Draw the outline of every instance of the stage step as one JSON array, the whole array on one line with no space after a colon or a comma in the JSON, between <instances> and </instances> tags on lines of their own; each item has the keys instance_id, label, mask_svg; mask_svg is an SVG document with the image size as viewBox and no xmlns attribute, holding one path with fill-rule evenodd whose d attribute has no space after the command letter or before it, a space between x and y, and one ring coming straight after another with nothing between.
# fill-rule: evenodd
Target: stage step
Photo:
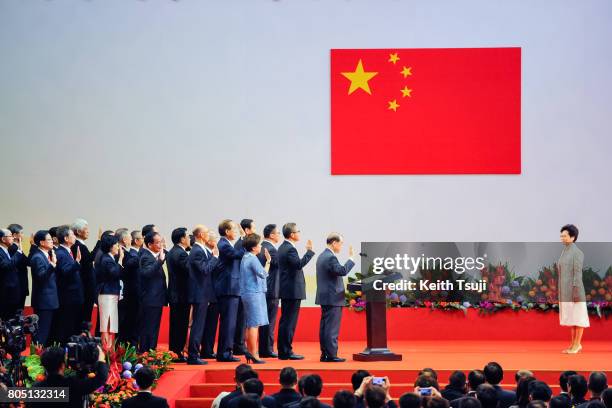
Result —
<instances>
[{"instance_id":1,"label":"stage step","mask_svg":"<svg viewBox=\"0 0 612 408\"><path fill-rule=\"evenodd\" d=\"M184 398L175 400L175 408L210 408L214 398L205 398L197 397L195 398ZM321 401L331 405L333 403L332 398L320 398L320 402Z\"/></svg>"}]
</instances>

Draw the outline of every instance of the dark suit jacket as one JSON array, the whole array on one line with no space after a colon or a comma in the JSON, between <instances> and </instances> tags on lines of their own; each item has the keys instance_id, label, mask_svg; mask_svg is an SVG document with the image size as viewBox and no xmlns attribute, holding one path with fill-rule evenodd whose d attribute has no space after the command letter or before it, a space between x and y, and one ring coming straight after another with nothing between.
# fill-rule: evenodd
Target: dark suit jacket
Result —
<instances>
[{"instance_id":1,"label":"dark suit jacket","mask_svg":"<svg viewBox=\"0 0 612 408\"><path fill-rule=\"evenodd\" d=\"M96 274L96 278L98 285L98 293L108 295L119 295L121 290L120 283L122 268L110 254L106 253L101 255L95 266Z\"/></svg>"},{"instance_id":2,"label":"dark suit jacket","mask_svg":"<svg viewBox=\"0 0 612 408\"><path fill-rule=\"evenodd\" d=\"M32 250L30 261L32 278L32 293L31 304L35 309L50 310L56 310L59 306L56 279L56 268L52 266L48 259L48 255L37 248Z\"/></svg>"},{"instance_id":3,"label":"dark suit jacket","mask_svg":"<svg viewBox=\"0 0 612 408\"><path fill-rule=\"evenodd\" d=\"M218 258L216 258L197 243L193 245L188 257L188 272L189 276L188 293L188 302L193 304L198 303L204 304L210 301L214 298L213 280L213 274L218 265Z\"/></svg>"},{"instance_id":4,"label":"dark suit jacket","mask_svg":"<svg viewBox=\"0 0 612 408\"><path fill-rule=\"evenodd\" d=\"M262 406L265 408L277 408L277 405L275 399L269 396L264 396L261 400ZM238 408L239 400L240 402L240 396L242 395L238 395L230 400L228 404L227 403L227 408Z\"/></svg>"},{"instance_id":5,"label":"dark suit jacket","mask_svg":"<svg viewBox=\"0 0 612 408\"><path fill-rule=\"evenodd\" d=\"M166 277L163 268L163 262L158 260L148 249L143 249L140 256L139 271L140 293L140 303L146 307L162 307L167 305L167 290Z\"/></svg>"},{"instance_id":6,"label":"dark suit jacket","mask_svg":"<svg viewBox=\"0 0 612 408\"><path fill-rule=\"evenodd\" d=\"M124 285L123 292L123 298L131 298L138 299L138 276L139 262L138 251L132 247L129 251L125 251L124 254L123 265L121 279Z\"/></svg>"},{"instance_id":7,"label":"dark suit jacket","mask_svg":"<svg viewBox=\"0 0 612 408\"><path fill-rule=\"evenodd\" d=\"M82 305L84 301L83 294L83 289L80 272L80 264L74 260L70 254L69 250L60 245L56 251L57 262L56 269L56 279L59 303L63 306L66 305Z\"/></svg>"},{"instance_id":8,"label":"dark suit jacket","mask_svg":"<svg viewBox=\"0 0 612 408\"><path fill-rule=\"evenodd\" d=\"M77 249L80 249L81 255L81 263L80 261L81 269L81 280L85 297L85 298L90 300L95 298L97 289L93 267L93 254L89 250L86 245L77 240L74 246L71 248L74 256L76 257Z\"/></svg>"},{"instance_id":9,"label":"dark suit jacket","mask_svg":"<svg viewBox=\"0 0 612 408\"><path fill-rule=\"evenodd\" d=\"M449 385L446 385L444 389L444 390L441 391L442 397L449 401L452 401L456 399L462 398L466 396L464 390L460 389L458 389Z\"/></svg>"},{"instance_id":10,"label":"dark suit jacket","mask_svg":"<svg viewBox=\"0 0 612 408\"><path fill-rule=\"evenodd\" d=\"M344 306L345 302L345 289L342 277L347 275L355 264L352 260L348 259L344 266L340 264L335 254L327 247L319 256L316 263L316 273L317 283L315 303L319 305L338 306Z\"/></svg>"},{"instance_id":11,"label":"dark suit jacket","mask_svg":"<svg viewBox=\"0 0 612 408\"><path fill-rule=\"evenodd\" d=\"M499 403L498 408L507 408L514 404L516 400L516 392L502 389L498 384L493 386L496 390Z\"/></svg>"},{"instance_id":12,"label":"dark suit jacket","mask_svg":"<svg viewBox=\"0 0 612 408\"><path fill-rule=\"evenodd\" d=\"M218 243L219 257L219 264L218 275L214 283L214 287L216 296L240 296L240 261L245 252L241 244L237 243L237 249L225 238L221 238Z\"/></svg>"},{"instance_id":13,"label":"dark suit jacket","mask_svg":"<svg viewBox=\"0 0 612 408\"><path fill-rule=\"evenodd\" d=\"M169 280L168 288L169 300L170 303L187 303L189 279L188 258L188 254L185 249L175 244L168 253L167 264Z\"/></svg>"},{"instance_id":14,"label":"dark suit jacket","mask_svg":"<svg viewBox=\"0 0 612 408\"><path fill-rule=\"evenodd\" d=\"M29 287L28 269L29 263L29 257L25 256L21 257L19 263L18 261L17 267L19 274L21 297L24 298L30 294ZM14 243L9 248L9 252L11 257L18 252L18 245ZM31 247L30 252L33 251Z\"/></svg>"},{"instance_id":15,"label":"dark suit jacket","mask_svg":"<svg viewBox=\"0 0 612 408\"><path fill-rule=\"evenodd\" d=\"M43 381L35 383L33 387L69 387L69 403L55 403L51 402L31 403L26 404L29 407L52 408L68 407L75 408L82 408L82 397L91 393L101 386L105 384L108 376L109 368L106 363L97 362L95 366L95 376L90 379L87 375L83 376L78 375L74 376L66 377L55 374L50 375Z\"/></svg>"},{"instance_id":16,"label":"dark suit jacket","mask_svg":"<svg viewBox=\"0 0 612 408\"><path fill-rule=\"evenodd\" d=\"M280 285L280 298L283 299L302 300L306 299L305 281L303 269L314 255L314 251L308 250L300 260L296 247L286 240L280 245L278 252L278 258Z\"/></svg>"},{"instance_id":17,"label":"dark suit jacket","mask_svg":"<svg viewBox=\"0 0 612 408\"><path fill-rule=\"evenodd\" d=\"M289 404L300 401L301 396L298 392L293 389L281 389L276 393L270 396L275 399L278 408L280 408L287 404Z\"/></svg>"},{"instance_id":18,"label":"dark suit jacket","mask_svg":"<svg viewBox=\"0 0 612 408\"><path fill-rule=\"evenodd\" d=\"M266 281L267 286L266 297L270 299L279 299L279 291L280 285L278 265L278 251L274 245L267 241L262 241L262 248L261 252L257 256L263 266L265 266L266 261L264 253L264 249L267 249L271 256L271 260L267 278Z\"/></svg>"},{"instance_id":19,"label":"dark suit jacket","mask_svg":"<svg viewBox=\"0 0 612 408\"><path fill-rule=\"evenodd\" d=\"M168 408L169 406L165 398L155 396L150 393L146 392L140 392L135 396L127 399L122 402L122 408Z\"/></svg>"},{"instance_id":20,"label":"dark suit jacket","mask_svg":"<svg viewBox=\"0 0 612 408\"><path fill-rule=\"evenodd\" d=\"M0 247L0 303L5 304L18 304L21 300L21 287L19 275L18 265L22 262L25 257L22 253L17 252L11 257Z\"/></svg>"}]
</instances>

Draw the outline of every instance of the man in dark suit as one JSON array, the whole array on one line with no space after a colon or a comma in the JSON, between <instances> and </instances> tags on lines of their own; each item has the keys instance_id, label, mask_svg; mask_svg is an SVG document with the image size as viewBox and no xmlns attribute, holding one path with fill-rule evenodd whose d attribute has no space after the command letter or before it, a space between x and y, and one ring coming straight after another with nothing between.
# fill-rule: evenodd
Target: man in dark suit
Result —
<instances>
[{"instance_id":1,"label":"man in dark suit","mask_svg":"<svg viewBox=\"0 0 612 408\"><path fill-rule=\"evenodd\" d=\"M336 233L331 233L326 240L327 247L317 258L316 267L317 289L315 303L321 306L322 313L321 315L319 336L321 353L320 362L342 362L346 360L337 356L338 346L338 337L343 307L345 303L345 290L343 276L347 275L355 264L353 260L353 248L349 245L349 258L343 267L336 257L341 251L343 243L343 237Z\"/></svg>"},{"instance_id":2,"label":"man in dark suit","mask_svg":"<svg viewBox=\"0 0 612 408\"><path fill-rule=\"evenodd\" d=\"M54 327L56 340L63 344L69 341L70 335L79 334L81 330L81 323L83 303L84 299L80 271L81 252L77 249L76 257L72 254L71 249L75 244L76 240L76 236L69 226L62 226L58 228L57 235L59 245L56 251L57 259L56 271L59 307L56 313L57 318Z\"/></svg>"},{"instance_id":3,"label":"man in dark suit","mask_svg":"<svg viewBox=\"0 0 612 408\"><path fill-rule=\"evenodd\" d=\"M29 257L24 255L17 264L20 286L20 292L19 309L23 311L25 304L25 300L30 293L29 288L29 279L28 275ZM9 248L9 253L12 258L18 251L22 253L23 227L18 224L10 224L7 228L12 234L14 239L13 244Z\"/></svg>"},{"instance_id":4,"label":"man in dark suit","mask_svg":"<svg viewBox=\"0 0 612 408\"><path fill-rule=\"evenodd\" d=\"M515 403L516 399L516 392L502 389L499 385L503 378L503 370L501 366L496 362L490 362L484 367L483 372L487 383L491 385L496 391L497 396L499 403L498 408L508 408Z\"/></svg>"},{"instance_id":5,"label":"man in dark suit","mask_svg":"<svg viewBox=\"0 0 612 408\"><path fill-rule=\"evenodd\" d=\"M140 312L139 351L142 353L151 349L156 350L163 307L167 305L167 288L166 277L163 267L166 255L162 246L162 238L160 234L156 232L151 232L144 237L145 248L141 250L141 254L139 260L139 284L141 305Z\"/></svg>"},{"instance_id":6,"label":"man in dark suit","mask_svg":"<svg viewBox=\"0 0 612 408\"><path fill-rule=\"evenodd\" d=\"M186 362L183 352L187 340L190 306L188 300L189 275L188 260L189 237L187 233L187 229L183 227L179 227L172 231L171 238L174 245L170 250L168 254L167 264L169 280L168 291L170 307L169 330L169 349L177 354L178 358L177 362Z\"/></svg>"},{"instance_id":7,"label":"man in dark suit","mask_svg":"<svg viewBox=\"0 0 612 408\"><path fill-rule=\"evenodd\" d=\"M217 299L214 290L214 283L218 276L219 264L218 262L211 274L211 285L213 285L213 289L210 295L201 344L200 354L200 358L205 359L216 359L216 353L214 353L214 348L215 342L219 319L219 311ZM218 256L217 241L217 237L215 231L209 231L208 238L206 242L206 247L211 254L213 250L217 250L217 254Z\"/></svg>"},{"instance_id":8,"label":"man in dark suit","mask_svg":"<svg viewBox=\"0 0 612 408\"><path fill-rule=\"evenodd\" d=\"M138 251L144 242L140 231L133 231L126 236L122 231L119 237L120 244L122 245L124 254L122 273L121 279L123 283L123 297L118 303L119 324L118 341L136 346L138 342L138 313L139 305L138 298L139 294L138 289L138 274L139 264Z\"/></svg>"},{"instance_id":9,"label":"man in dark suit","mask_svg":"<svg viewBox=\"0 0 612 408\"><path fill-rule=\"evenodd\" d=\"M21 286L18 267L26 258L23 254L20 245L17 251L11 256L9 248L14 244L14 237L10 230L6 229L0 229L0 319L5 321L14 318L20 309L21 293Z\"/></svg>"},{"instance_id":10,"label":"man in dark suit","mask_svg":"<svg viewBox=\"0 0 612 408\"><path fill-rule=\"evenodd\" d=\"M189 340L188 356L187 363L197 365L207 364L206 362L200 359L200 351L209 300L213 295L212 275L218 263L218 251L216 247L210 252L206 246L208 239L209 229L203 225L198 225L193 229L193 234L195 241L188 258L188 273L189 277L188 294L188 301L191 305L192 309L192 325Z\"/></svg>"},{"instance_id":11,"label":"man in dark suit","mask_svg":"<svg viewBox=\"0 0 612 408\"><path fill-rule=\"evenodd\" d=\"M33 240L37 248L32 248L30 256L30 261L32 280L32 294L31 303L35 313L39 316L38 330L33 341L46 346L50 341L49 336L53 322L55 312L59 306L56 279L56 268L57 260L53 246L53 239L47 230L40 230L34 236Z\"/></svg>"},{"instance_id":12,"label":"man in dark suit","mask_svg":"<svg viewBox=\"0 0 612 408\"><path fill-rule=\"evenodd\" d=\"M239 302L236 322L236 326L234 339L233 350L234 355L243 355L246 349L245 338L245 317L242 302ZM256 233L256 229L254 221L251 219L242 219L240 223L240 229L244 234L244 236L251 234ZM235 250L243 250L243 240L241 235L234 245Z\"/></svg>"},{"instance_id":13,"label":"man in dark suit","mask_svg":"<svg viewBox=\"0 0 612 408\"><path fill-rule=\"evenodd\" d=\"M301 259L295 246L300 239L300 232L295 223L288 223L284 225L282 230L285 240L278 249L278 261L280 284L281 312L281 316L279 324L278 341L278 353L279 359L286 360L302 360L304 357L293 352L292 343L298 319L301 301L306 299L305 282L303 267L306 266L315 253L312 250L312 242L308 240L306 246L307 251Z\"/></svg>"},{"instance_id":14,"label":"man in dark suit","mask_svg":"<svg viewBox=\"0 0 612 408\"><path fill-rule=\"evenodd\" d=\"M84 297L82 312L80 320L84 322L91 323L93 306L96 301L97 295L97 287L93 267L94 255L89 250L85 243L89 236L89 229L87 221L83 219L76 219L73 223L71 227L77 239L75 245L72 246L72 253L75 258L78 250L81 254L80 271Z\"/></svg>"},{"instance_id":15,"label":"man in dark suit","mask_svg":"<svg viewBox=\"0 0 612 408\"><path fill-rule=\"evenodd\" d=\"M214 283L215 294L218 300L220 316L220 322L219 335L216 360L224 362L236 362L240 360L233 356L233 346L235 334L238 309L240 301L240 262L245 252L243 248L234 248L231 242L236 236L236 226L233 221L227 219L222 221L218 226L218 230L221 237L218 243L219 257L219 265L218 276ZM240 228L240 235L244 236L244 231Z\"/></svg>"},{"instance_id":16,"label":"man in dark suit","mask_svg":"<svg viewBox=\"0 0 612 408\"><path fill-rule=\"evenodd\" d=\"M265 248L271 256L271 260L266 281L267 285L266 297L268 320L270 324L259 327L259 357L275 358L279 356L274 351L274 342L276 321L279 304L279 293L280 281L278 275L278 261L276 245L280 240L280 232L275 224L269 224L264 227L263 233L264 239L262 242L262 250L257 256L263 266L265 266L266 261L264 253Z\"/></svg>"},{"instance_id":17,"label":"man in dark suit","mask_svg":"<svg viewBox=\"0 0 612 408\"><path fill-rule=\"evenodd\" d=\"M301 394L296 391L295 389L297 382L297 371L292 367L285 367L280 370L279 377L281 388L277 393L271 395L271 397L275 399L277 407L282 407L291 403L298 402L301 398Z\"/></svg>"},{"instance_id":18,"label":"man in dark suit","mask_svg":"<svg viewBox=\"0 0 612 408\"><path fill-rule=\"evenodd\" d=\"M168 408L169 406L166 399L152 395L152 388L155 378L155 372L148 366L144 366L135 373L134 376L140 392L134 397L127 399L122 402L122 408Z\"/></svg>"}]
</instances>

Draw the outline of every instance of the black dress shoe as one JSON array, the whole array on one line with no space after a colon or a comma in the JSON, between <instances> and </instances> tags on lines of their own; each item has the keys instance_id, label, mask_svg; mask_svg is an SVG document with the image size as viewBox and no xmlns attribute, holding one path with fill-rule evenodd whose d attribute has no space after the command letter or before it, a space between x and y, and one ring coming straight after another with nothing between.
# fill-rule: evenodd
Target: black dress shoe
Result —
<instances>
[{"instance_id":1,"label":"black dress shoe","mask_svg":"<svg viewBox=\"0 0 612 408\"><path fill-rule=\"evenodd\" d=\"M239 362L240 360L239 358L231 356L222 357L224 356L217 356L216 361L221 362Z\"/></svg>"},{"instance_id":2,"label":"black dress shoe","mask_svg":"<svg viewBox=\"0 0 612 408\"><path fill-rule=\"evenodd\" d=\"M327 356L323 358L321 358L321 362L345 362L346 360L345 358L341 358L336 356L334 357Z\"/></svg>"},{"instance_id":3,"label":"black dress shoe","mask_svg":"<svg viewBox=\"0 0 612 408\"><path fill-rule=\"evenodd\" d=\"M291 355L282 356L278 355L280 356L278 358L281 360L303 360L304 358L304 356L296 354L289 354Z\"/></svg>"},{"instance_id":4,"label":"black dress shoe","mask_svg":"<svg viewBox=\"0 0 612 408\"><path fill-rule=\"evenodd\" d=\"M173 362L176 363L183 363L187 362L187 360L185 356L181 355L179 355L178 358L174 359Z\"/></svg>"},{"instance_id":5,"label":"black dress shoe","mask_svg":"<svg viewBox=\"0 0 612 408\"><path fill-rule=\"evenodd\" d=\"M259 353L259 356L263 358L278 358L278 354L273 352L269 353Z\"/></svg>"},{"instance_id":6,"label":"black dress shoe","mask_svg":"<svg viewBox=\"0 0 612 408\"><path fill-rule=\"evenodd\" d=\"M217 355L216 353L211 353L213 354L201 354L200 357L202 359L216 359Z\"/></svg>"},{"instance_id":7,"label":"black dress shoe","mask_svg":"<svg viewBox=\"0 0 612 408\"><path fill-rule=\"evenodd\" d=\"M187 365L204 365L208 364L207 362L200 359L187 359Z\"/></svg>"}]
</instances>

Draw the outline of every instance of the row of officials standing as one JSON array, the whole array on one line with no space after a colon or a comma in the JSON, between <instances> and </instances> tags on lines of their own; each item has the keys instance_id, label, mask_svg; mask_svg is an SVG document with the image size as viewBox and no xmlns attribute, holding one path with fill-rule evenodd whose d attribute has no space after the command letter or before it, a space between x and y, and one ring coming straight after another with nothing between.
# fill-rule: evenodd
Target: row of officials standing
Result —
<instances>
[{"instance_id":1,"label":"row of officials standing","mask_svg":"<svg viewBox=\"0 0 612 408\"><path fill-rule=\"evenodd\" d=\"M31 239L32 246L28 257L22 252L22 227L14 223L0 231L0 291L0 318L8 319L23 309L28 290L28 266L32 276L32 305L39 318L39 330L35 339L38 343L66 342L72 334L78 334L91 318L94 303L98 303L98 327L104 343L109 346L117 333L119 341L137 344L141 352L157 348L163 306L170 305L169 347L184 361L193 364L205 364L204 360L239 361L235 356L244 354L253 362L264 362L254 356L294 360L304 358L294 352L292 346L302 300L306 298L303 268L313 258L312 241L307 241L305 254L300 258L296 245L302 236L295 223L286 223L280 231L275 224L265 225L262 241L257 233L254 221L246 218L238 224L226 219L218 225L219 240L205 225L197 225L190 234L185 227L172 230L172 247L169 252L156 226L151 224L131 233L126 229L100 232L96 246L90 251L84 242L90 237L87 221L78 218L73 224L39 231ZM354 266L351 247L348 261L342 266L336 256L341 251L343 240L339 234L333 233L327 237L327 248L317 258L317 302L322 308L320 327L321 361L340 361L337 341L344 298L343 278ZM274 331L281 306L278 336ZM255 266L249 261L253 255L260 262ZM214 348L217 328L219 332L216 354ZM168 270L168 285L163 267L165 262ZM274 351L276 337L278 353Z\"/></svg>"}]
</instances>

